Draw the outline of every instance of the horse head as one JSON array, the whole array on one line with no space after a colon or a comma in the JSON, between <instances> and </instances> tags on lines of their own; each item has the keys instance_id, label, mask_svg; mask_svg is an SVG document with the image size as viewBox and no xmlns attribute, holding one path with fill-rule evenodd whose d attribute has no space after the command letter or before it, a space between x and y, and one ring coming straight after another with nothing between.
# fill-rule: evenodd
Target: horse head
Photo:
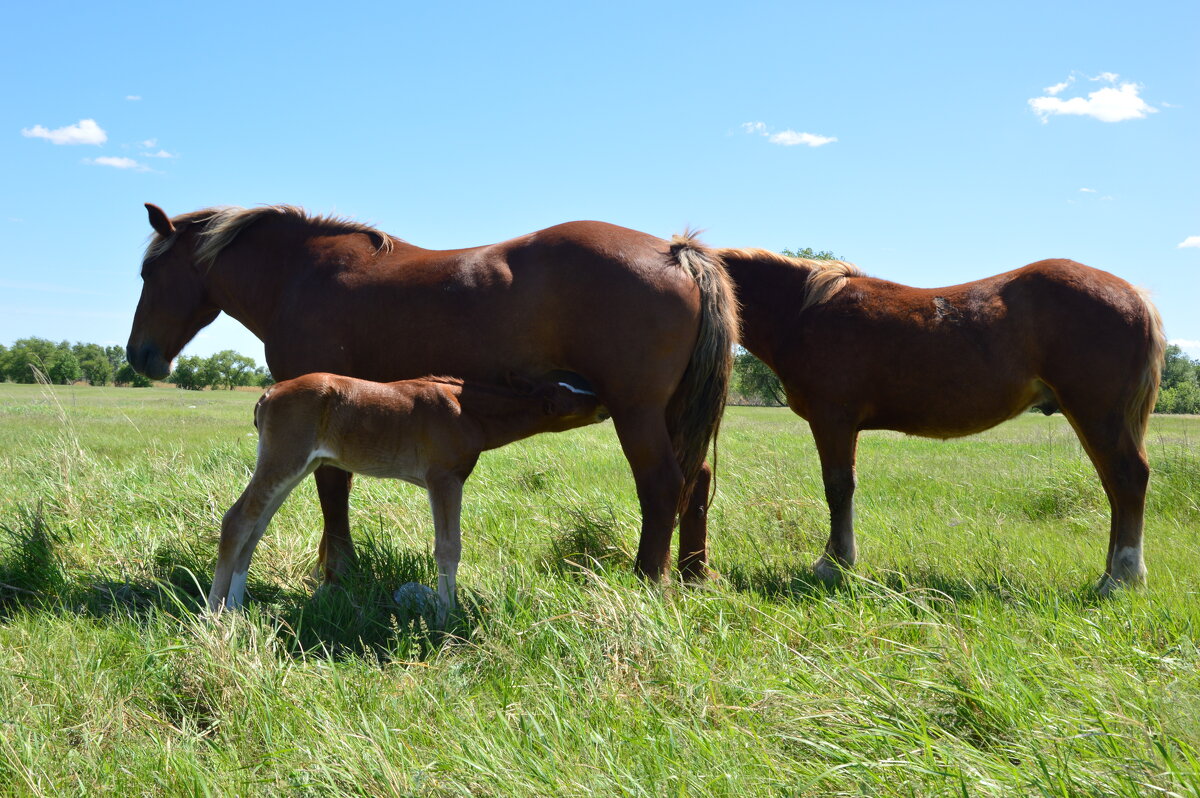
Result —
<instances>
[{"instance_id":1,"label":"horse head","mask_svg":"<svg viewBox=\"0 0 1200 798\"><path fill-rule=\"evenodd\" d=\"M158 206L146 203L150 223L155 234L146 251L141 272L143 284L127 347L127 359L134 369L150 378L161 379L168 375L171 362L198 331L212 322L221 311L208 295L203 268L193 255L198 233L204 228L205 212L187 214L173 220Z\"/></svg>"}]
</instances>

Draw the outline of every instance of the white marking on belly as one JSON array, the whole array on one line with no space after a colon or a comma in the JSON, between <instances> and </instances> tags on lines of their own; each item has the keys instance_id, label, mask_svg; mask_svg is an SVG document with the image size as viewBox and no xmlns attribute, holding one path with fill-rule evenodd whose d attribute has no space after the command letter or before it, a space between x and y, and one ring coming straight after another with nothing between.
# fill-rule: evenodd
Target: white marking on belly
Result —
<instances>
[{"instance_id":1,"label":"white marking on belly","mask_svg":"<svg viewBox=\"0 0 1200 798\"><path fill-rule=\"evenodd\" d=\"M565 388L573 393L581 395L592 396L596 395L594 392L581 389L564 382L558 382L558 385Z\"/></svg>"}]
</instances>

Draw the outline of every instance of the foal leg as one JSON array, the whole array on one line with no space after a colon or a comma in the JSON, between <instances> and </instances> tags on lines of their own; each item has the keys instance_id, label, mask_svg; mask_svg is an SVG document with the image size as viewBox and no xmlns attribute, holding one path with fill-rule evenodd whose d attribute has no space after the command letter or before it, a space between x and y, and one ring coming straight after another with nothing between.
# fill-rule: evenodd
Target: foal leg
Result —
<instances>
[{"instance_id":1,"label":"foal leg","mask_svg":"<svg viewBox=\"0 0 1200 798\"><path fill-rule=\"evenodd\" d=\"M686 505L680 517L680 530L678 560L678 565L682 578L689 581L701 581L707 576L707 514L712 474L712 470L709 464L705 462L692 485L687 488L689 492Z\"/></svg>"},{"instance_id":2,"label":"foal leg","mask_svg":"<svg viewBox=\"0 0 1200 798\"><path fill-rule=\"evenodd\" d=\"M302 471L287 478L263 478L257 473L240 497L224 515L216 565L207 603L210 611L218 612L224 608L235 609L243 606L249 565L253 552L267 525L285 499L306 474Z\"/></svg>"},{"instance_id":3,"label":"foal leg","mask_svg":"<svg viewBox=\"0 0 1200 798\"><path fill-rule=\"evenodd\" d=\"M851 427L813 422L811 426L822 467L822 474L827 502L830 512L830 535L823 554L813 565L815 576L827 582L836 582L841 578L842 570L853 566L858 556L854 528L854 512L853 501L856 484L855 462L856 458L857 431Z\"/></svg>"},{"instance_id":4,"label":"foal leg","mask_svg":"<svg viewBox=\"0 0 1200 798\"><path fill-rule=\"evenodd\" d=\"M632 469L642 515L641 535L635 566L636 573L652 581L659 581L668 569L671 538L683 484L683 475L672 446L662 407L614 412L613 421L625 455Z\"/></svg>"},{"instance_id":5,"label":"foal leg","mask_svg":"<svg viewBox=\"0 0 1200 798\"><path fill-rule=\"evenodd\" d=\"M1104 576L1098 590L1104 596L1117 587L1144 583L1146 574L1142 550L1145 500L1150 471L1141 433L1128 427L1124 415L1120 410L1104 413L1073 407L1071 402L1060 402L1060 406L1077 433L1100 477L1111 506L1110 536Z\"/></svg>"},{"instance_id":6,"label":"foal leg","mask_svg":"<svg viewBox=\"0 0 1200 798\"><path fill-rule=\"evenodd\" d=\"M437 621L439 627L444 628L450 612L456 605L456 575L461 555L461 509L464 480L455 474L438 474L425 477L435 528L435 557L438 567L438 590L439 604Z\"/></svg>"},{"instance_id":7,"label":"foal leg","mask_svg":"<svg viewBox=\"0 0 1200 798\"><path fill-rule=\"evenodd\" d=\"M322 466L315 470L314 477L324 520L324 528L318 551L318 571L326 583L335 583L355 562L355 555L348 517L348 505L352 474L332 466Z\"/></svg>"}]
</instances>

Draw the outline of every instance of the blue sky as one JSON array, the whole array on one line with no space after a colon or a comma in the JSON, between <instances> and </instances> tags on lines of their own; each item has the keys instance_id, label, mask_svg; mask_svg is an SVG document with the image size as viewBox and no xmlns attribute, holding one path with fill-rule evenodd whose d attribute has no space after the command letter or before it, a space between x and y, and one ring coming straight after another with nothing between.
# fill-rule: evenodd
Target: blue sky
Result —
<instances>
[{"instance_id":1,"label":"blue sky","mask_svg":"<svg viewBox=\"0 0 1200 798\"><path fill-rule=\"evenodd\" d=\"M435 3L9 3L0 43L0 344L32 336L124 344L140 288L138 268L149 229L141 203L154 201L173 215L212 205L294 204L367 221L422 247L445 248L489 243L570 219L601 219L665 236L694 225L710 245L829 249L877 276L926 287L967 281L1049 257L1071 257L1151 289L1172 338L1200 358L1200 47L1200 4L1140 3ZM262 361L261 346L236 323L223 316L184 351L200 355L232 347Z\"/></svg>"}]
</instances>

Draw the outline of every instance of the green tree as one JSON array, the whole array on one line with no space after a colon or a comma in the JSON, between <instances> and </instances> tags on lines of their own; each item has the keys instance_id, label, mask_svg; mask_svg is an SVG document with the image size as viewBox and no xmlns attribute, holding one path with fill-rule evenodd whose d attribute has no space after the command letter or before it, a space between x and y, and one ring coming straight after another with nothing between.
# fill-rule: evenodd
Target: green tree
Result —
<instances>
[{"instance_id":1,"label":"green tree","mask_svg":"<svg viewBox=\"0 0 1200 798\"><path fill-rule=\"evenodd\" d=\"M205 360L197 356L181 356L176 361L174 369L166 380L182 389L191 390L200 390L213 384L211 370Z\"/></svg>"},{"instance_id":2,"label":"green tree","mask_svg":"<svg viewBox=\"0 0 1200 798\"><path fill-rule=\"evenodd\" d=\"M111 380L114 370L104 349L97 344L77 342L71 349L78 362L84 378L92 385L103 386Z\"/></svg>"},{"instance_id":3,"label":"green tree","mask_svg":"<svg viewBox=\"0 0 1200 798\"><path fill-rule=\"evenodd\" d=\"M49 340L36 337L17 340L9 351L6 366L6 376L15 382L28 384L36 381L34 367L51 382L57 384L66 384L78 379L83 375L79 363L71 349L69 343L65 341L57 344Z\"/></svg>"},{"instance_id":4,"label":"green tree","mask_svg":"<svg viewBox=\"0 0 1200 798\"><path fill-rule=\"evenodd\" d=\"M104 348L104 353L110 364L114 376L127 361L125 348L118 345L109 345Z\"/></svg>"},{"instance_id":5,"label":"green tree","mask_svg":"<svg viewBox=\"0 0 1200 798\"><path fill-rule=\"evenodd\" d=\"M151 387L153 383L150 379L140 374L127 362L123 362L114 374L114 384L118 386L139 388L146 387Z\"/></svg>"},{"instance_id":6,"label":"green tree","mask_svg":"<svg viewBox=\"0 0 1200 798\"><path fill-rule=\"evenodd\" d=\"M1159 397L1155 407L1155 413L1200 413L1200 361L1191 360L1179 346L1171 344L1167 347L1164 354L1164 359Z\"/></svg>"},{"instance_id":7,"label":"green tree","mask_svg":"<svg viewBox=\"0 0 1200 798\"><path fill-rule=\"evenodd\" d=\"M7 379L9 352L6 346L0 344L0 383Z\"/></svg>"},{"instance_id":8,"label":"green tree","mask_svg":"<svg viewBox=\"0 0 1200 798\"><path fill-rule=\"evenodd\" d=\"M224 386L231 390L237 386L248 385L255 368L255 361L251 358L240 354L232 350L224 350L211 356L208 360L208 367L213 376L210 384L214 386Z\"/></svg>"}]
</instances>

